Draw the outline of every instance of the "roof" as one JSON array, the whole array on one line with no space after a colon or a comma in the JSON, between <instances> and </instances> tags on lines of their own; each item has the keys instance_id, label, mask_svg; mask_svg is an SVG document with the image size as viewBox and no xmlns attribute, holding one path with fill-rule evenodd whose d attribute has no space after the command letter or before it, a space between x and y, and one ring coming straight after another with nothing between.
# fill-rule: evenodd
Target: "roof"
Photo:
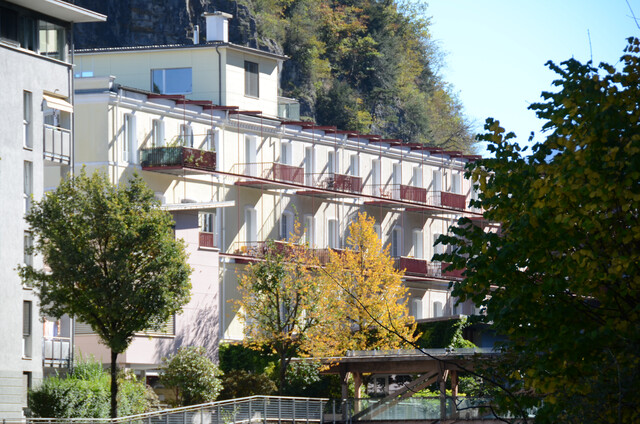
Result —
<instances>
[{"instance_id":1,"label":"roof","mask_svg":"<svg viewBox=\"0 0 640 424\"><path fill-rule=\"evenodd\" d=\"M107 16L69 3L61 0L6 0L9 2L41 13L66 22L78 23L95 22L106 22Z\"/></svg>"},{"instance_id":2,"label":"roof","mask_svg":"<svg viewBox=\"0 0 640 424\"><path fill-rule=\"evenodd\" d=\"M287 56L273 53L266 51L245 46L238 45L233 43L223 42L211 42L196 44L170 44L158 45L136 46L114 47L109 47L85 49L81 49L75 50L74 54L87 54L106 53L129 52L179 49L206 48L210 48L221 47L239 51L268 57L279 60L288 60Z\"/></svg>"}]
</instances>

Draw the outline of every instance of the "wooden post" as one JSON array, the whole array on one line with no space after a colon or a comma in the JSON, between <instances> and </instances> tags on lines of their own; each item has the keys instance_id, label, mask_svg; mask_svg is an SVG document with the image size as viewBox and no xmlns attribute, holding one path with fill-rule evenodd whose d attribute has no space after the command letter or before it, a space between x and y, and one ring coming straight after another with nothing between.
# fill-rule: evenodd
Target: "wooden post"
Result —
<instances>
[{"instance_id":1,"label":"wooden post","mask_svg":"<svg viewBox=\"0 0 640 424\"><path fill-rule=\"evenodd\" d=\"M362 377L361 373L359 373L353 372L354 384L354 389L355 387L354 394L354 414L358 413L360 410L361 387L362 383Z\"/></svg>"},{"instance_id":2,"label":"wooden post","mask_svg":"<svg viewBox=\"0 0 640 424\"><path fill-rule=\"evenodd\" d=\"M455 370L451 370L451 376L452 398L452 402L454 406L454 408L457 404L457 399L459 387L459 383L457 371ZM455 414L456 419L457 417L457 407L454 412Z\"/></svg>"},{"instance_id":3,"label":"wooden post","mask_svg":"<svg viewBox=\"0 0 640 424\"><path fill-rule=\"evenodd\" d=\"M348 383L349 373L345 367L341 365L340 370L341 389L342 399L342 417L345 422L348 418Z\"/></svg>"},{"instance_id":4,"label":"wooden post","mask_svg":"<svg viewBox=\"0 0 640 424\"><path fill-rule=\"evenodd\" d=\"M440 397L440 420L446 420L446 381L448 377L448 370L444 369L441 364L438 379L439 379Z\"/></svg>"}]
</instances>

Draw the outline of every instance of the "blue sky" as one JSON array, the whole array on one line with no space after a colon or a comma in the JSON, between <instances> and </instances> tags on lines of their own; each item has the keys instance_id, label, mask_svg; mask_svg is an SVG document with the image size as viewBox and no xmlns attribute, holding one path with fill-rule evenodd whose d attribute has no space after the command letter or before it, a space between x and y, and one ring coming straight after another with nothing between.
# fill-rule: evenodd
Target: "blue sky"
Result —
<instances>
[{"instance_id":1,"label":"blue sky","mask_svg":"<svg viewBox=\"0 0 640 424\"><path fill-rule=\"evenodd\" d=\"M495 117L508 130L516 133L519 143L525 144L531 131L536 132L536 141L543 141L539 131L543 122L537 119L533 111L526 109L530 104L541 100L540 92L551 90L555 74L543 65L549 60L559 63L572 57L583 62L593 59L594 63L606 62L614 65L618 63L628 36L640 37L640 31L632 18L627 2L623 0L428 0L427 12L431 19L431 35L445 54L445 66L441 71L445 80L453 85L453 91L458 94L465 108L465 112L476 124L477 131L481 131L486 117ZM640 0L628 0L636 17L640 19ZM486 151L481 147L481 153L487 155Z\"/></svg>"}]
</instances>

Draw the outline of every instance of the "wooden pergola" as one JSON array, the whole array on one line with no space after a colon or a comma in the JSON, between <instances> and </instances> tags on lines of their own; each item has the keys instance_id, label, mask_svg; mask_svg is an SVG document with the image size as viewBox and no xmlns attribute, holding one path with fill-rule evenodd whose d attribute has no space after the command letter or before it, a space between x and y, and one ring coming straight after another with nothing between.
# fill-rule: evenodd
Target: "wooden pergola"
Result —
<instances>
[{"instance_id":1,"label":"wooden pergola","mask_svg":"<svg viewBox=\"0 0 640 424\"><path fill-rule=\"evenodd\" d=\"M432 349L410 350L368 351L349 351L345 357L323 358L322 363L327 367L322 373L327 374L338 374L340 378L342 391L342 399L346 400L348 396L348 380L351 375L354 380L356 397L359 397L364 374L379 374L418 375L420 376L394 392L389 394L373 407L360 411L356 401L355 406L355 414L361 419L365 420L374 416L391 407L402 400L410 397L415 393L437 382L439 387L440 409L440 419L446 419L446 381L451 378L452 398L455 405L458 392L458 373L467 370L473 370L474 362L499 353L489 349L471 348L462 349Z\"/></svg>"}]
</instances>

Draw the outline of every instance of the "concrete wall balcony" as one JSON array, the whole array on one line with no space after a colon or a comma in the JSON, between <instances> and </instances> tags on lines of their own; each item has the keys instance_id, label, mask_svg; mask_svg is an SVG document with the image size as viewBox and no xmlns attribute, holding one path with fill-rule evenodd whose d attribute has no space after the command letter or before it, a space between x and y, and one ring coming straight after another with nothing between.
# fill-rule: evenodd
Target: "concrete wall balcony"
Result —
<instances>
[{"instance_id":1,"label":"concrete wall balcony","mask_svg":"<svg viewBox=\"0 0 640 424\"><path fill-rule=\"evenodd\" d=\"M211 151L202 150L179 146L174 147L157 147L144 149L140 149L140 163L143 170L166 172L173 173L188 169L201 172L212 172L216 170L216 153Z\"/></svg>"}]
</instances>

